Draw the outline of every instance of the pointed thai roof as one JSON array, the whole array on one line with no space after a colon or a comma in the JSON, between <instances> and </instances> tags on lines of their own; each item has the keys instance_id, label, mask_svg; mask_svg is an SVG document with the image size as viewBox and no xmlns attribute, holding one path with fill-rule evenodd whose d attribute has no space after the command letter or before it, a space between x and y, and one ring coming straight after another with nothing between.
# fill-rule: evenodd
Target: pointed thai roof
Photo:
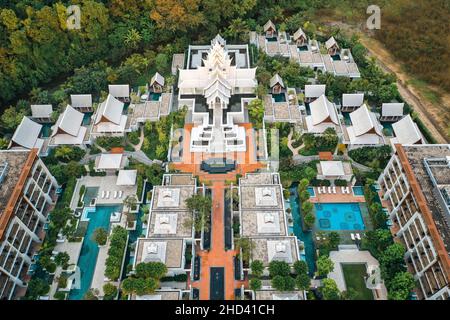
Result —
<instances>
[{"instance_id":1,"label":"pointed thai roof","mask_svg":"<svg viewBox=\"0 0 450 320\"><path fill-rule=\"evenodd\" d=\"M100 104L95 121L95 125L99 123L104 119L117 125L121 124L122 115L124 106L124 103L123 103L110 94L109 94L106 100Z\"/></svg>"},{"instance_id":2,"label":"pointed thai roof","mask_svg":"<svg viewBox=\"0 0 450 320\"><path fill-rule=\"evenodd\" d=\"M88 108L92 107L92 95L90 94L75 94L70 96L71 98L71 103L72 107L77 108Z\"/></svg>"},{"instance_id":3,"label":"pointed thai roof","mask_svg":"<svg viewBox=\"0 0 450 320\"><path fill-rule=\"evenodd\" d=\"M116 98L128 98L130 95L130 89L128 84L124 85L110 85L108 86L109 90L109 94Z\"/></svg>"},{"instance_id":4,"label":"pointed thai roof","mask_svg":"<svg viewBox=\"0 0 450 320\"><path fill-rule=\"evenodd\" d=\"M285 86L282 79L279 75L278 73L274 75L270 80L270 86L271 88L275 86L277 83L281 85L284 89L285 87Z\"/></svg>"},{"instance_id":5,"label":"pointed thai roof","mask_svg":"<svg viewBox=\"0 0 450 320\"><path fill-rule=\"evenodd\" d=\"M302 36L306 39L307 37L305 33L304 32L300 26L299 28L293 35L293 37L294 41L298 39Z\"/></svg>"},{"instance_id":6,"label":"pointed thai roof","mask_svg":"<svg viewBox=\"0 0 450 320\"><path fill-rule=\"evenodd\" d=\"M217 76L205 89L204 91L204 95L208 104L215 102L216 98L219 98L223 103L228 104L231 97L231 86L223 79Z\"/></svg>"},{"instance_id":7,"label":"pointed thai roof","mask_svg":"<svg viewBox=\"0 0 450 320\"><path fill-rule=\"evenodd\" d=\"M53 109L51 104L44 104L40 105L31 105L32 115L33 118L50 118L53 112Z\"/></svg>"},{"instance_id":8,"label":"pointed thai roof","mask_svg":"<svg viewBox=\"0 0 450 320\"><path fill-rule=\"evenodd\" d=\"M162 86L164 86L165 80L165 79L162 75L157 72L156 72L154 76L152 77L150 82L150 86L152 86L155 82Z\"/></svg>"},{"instance_id":9,"label":"pointed thai roof","mask_svg":"<svg viewBox=\"0 0 450 320\"><path fill-rule=\"evenodd\" d=\"M328 100L323 93L319 98L310 103L310 107L312 120L312 125L317 125L323 122L328 119L332 122L337 125L339 123L336 112L332 103Z\"/></svg>"},{"instance_id":10,"label":"pointed thai roof","mask_svg":"<svg viewBox=\"0 0 450 320\"><path fill-rule=\"evenodd\" d=\"M326 48L329 49L333 47L335 44L338 48L339 46L334 37L333 36L329 38L325 43Z\"/></svg>"},{"instance_id":11,"label":"pointed thai roof","mask_svg":"<svg viewBox=\"0 0 450 320\"><path fill-rule=\"evenodd\" d=\"M217 43L222 46L225 46L226 44L226 40L219 34L217 34L215 38L211 40L211 45L213 46Z\"/></svg>"},{"instance_id":12,"label":"pointed thai roof","mask_svg":"<svg viewBox=\"0 0 450 320\"><path fill-rule=\"evenodd\" d=\"M31 149L35 147L41 130L43 125L38 124L27 117L23 117L21 122L16 129L12 138L12 141L18 145L28 149Z\"/></svg>"},{"instance_id":13,"label":"pointed thai roof","mask_svg":"<svg viewBox=\"0 0 450 320\"><path fill-rule=\"evenodd\" d=\"M419 142L423 143L423 137L416 123L412 119L409 114L397 122L392 124L392 126L395 136L395 143L402 144L415 144Z\"/></svg>"},{"instance_id":14,"label":"pointed thai roof","mask_svg":"<svg viewBox=\"0 0 450 320\"><path fill-rule=\"evenodd\" d=\"M55 129L52 135L53 137L60 132L58 131L62 131L67 134L73 136L78 136L82 123L84 116L84 114L76 110L68 104L66 109L60 116L55 126L56 130Z\"/></svg>"},{"instance_id":15,"label":"pointed thai roof","mask_svg":"<svg viewBox=\"0 0 450 320\"><path fill-rule=\"evenodd\" d=\"M352 94L343 94L342 97L342 106L345 107L360 107L364 102L364 93L356 93Z\"/></svg>"},{"instance_id":16,"label":"pointed thai roof","mask_svg":"<svg viewBox=\"0 0 450 320\"><path fill-rule=\"evenodd\" d=\"M274 23L270 20L268 20L264 26L263 29L265 33L270 28L271 28L276 31L276 27Z\"/></svg>"},{"instance_id":17,"label":"pointed thai roof","mask_svg":"<svg viewBox=\"0 0 450 320\"><path fill-rule=\"evenodd\" d=\"M381 136L382 134L380 129L380 125L377 120L375 114L369 111L368 107L364 103L360 108L350 113L350 117L352 124L354 135L357 137L369 133L372 129L374 133Z\"/></svg>"}]
</instances>

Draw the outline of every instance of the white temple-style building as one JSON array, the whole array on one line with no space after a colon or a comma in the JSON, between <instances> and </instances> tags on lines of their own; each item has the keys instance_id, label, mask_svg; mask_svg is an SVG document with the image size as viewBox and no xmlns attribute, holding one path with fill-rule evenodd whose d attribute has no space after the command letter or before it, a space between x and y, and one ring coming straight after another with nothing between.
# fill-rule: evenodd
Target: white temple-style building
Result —
<instances>
[{"instance_id":1,"label":"white temple-style building","mask_svg":"<svg viewBox=\"0 0 450 320\"><path fill-rule=\"evenodd\" d=\"M360 146L367 146L380 145L385 143L382 131L384 129L376 117L375 113L371 112L365 104L364 104L356 110L350 113L351 125L346 127L347 132L348 136L348 143L351 147Z\"/></svg>"},{"instance_id":2,"label":"white temple-style building","mask_svg":"<svg viewBox=\"0 0 450 320\"><path fill-rule=\"evenodd\" d=\"M218 34L211 42L211 46L189 46L188 69L180 69L178 85L179 91L179 106L187 105L192 113L192 120L195 125L191 131L190 152L219 153L241 151L246 151L246 135L244 127L237 125L246 121L244 110L246 105L255 98L255 90L257 86L256 75L256 68L249 68L248 45L227 45L225 40Z\"/></svg>"}]
</instances>

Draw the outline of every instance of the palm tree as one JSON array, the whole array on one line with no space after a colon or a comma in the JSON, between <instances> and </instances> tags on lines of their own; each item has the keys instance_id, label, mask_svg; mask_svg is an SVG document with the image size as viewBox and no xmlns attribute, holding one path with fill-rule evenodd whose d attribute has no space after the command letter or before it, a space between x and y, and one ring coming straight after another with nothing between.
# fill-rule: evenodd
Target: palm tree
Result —
<instances>
[{"instance_id":1,"label":"palm tree","mask_svg":"<svg viewBox=\"0 0 450 320\"><path fill-rule=\"evenodd\" d=\"M142 37L139 32L136 29L132 28L130 29L129 29L125 37L124 42L126 46L133 49L137 48L142 39Z\"/></svg>"},{"instance_id":2,"label":"palm tree","mask_svg":"<svg viewBox=\"0 0 450 320\"><path fill-rule=\"evenodd\" d=\"M233 40L242 40L249 31L249 28L246 21L242 20L241 18L237 18L232 20L230 25L227 28L225 32L227 36L231 38Z\"/></svg>"}]
</instances>

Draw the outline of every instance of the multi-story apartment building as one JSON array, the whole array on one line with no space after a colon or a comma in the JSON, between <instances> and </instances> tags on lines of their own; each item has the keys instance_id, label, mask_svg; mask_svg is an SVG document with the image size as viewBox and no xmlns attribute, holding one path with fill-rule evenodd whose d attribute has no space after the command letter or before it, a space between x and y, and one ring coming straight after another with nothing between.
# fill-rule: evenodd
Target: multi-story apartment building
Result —
<instances>
[{"instance_id":1,"label":"multi-story apartment building","mask_svg":"<svg viewBox=\"0 0 450 320\"><path fill-rule=\"evenodd\" d=\"M0 151L0 299L12 299L25 293L27 284L29 267L32 263L34 254L44 239L45 233L43 229L49 213L52 209L57 199L56 193L58 186L57 182L37 155L39 149L15 150Z\"/></svg>"},{"instance_id":2,"label":"multi-story apartment building","mask_svg":"<svg viewBox=\"0 0 450 320\"><path fill-rule=\"evenodd\" d=\"M450 273L450 145L399 145L395 145L396 151L378 180L383 204L388 209L392 225L391 230L396 240L403 244L407 250L405 256L408 271L412 273L417 281L417 294L419 299L450 299L450 293L449 283Z\"/></svg>"}]
</instances>

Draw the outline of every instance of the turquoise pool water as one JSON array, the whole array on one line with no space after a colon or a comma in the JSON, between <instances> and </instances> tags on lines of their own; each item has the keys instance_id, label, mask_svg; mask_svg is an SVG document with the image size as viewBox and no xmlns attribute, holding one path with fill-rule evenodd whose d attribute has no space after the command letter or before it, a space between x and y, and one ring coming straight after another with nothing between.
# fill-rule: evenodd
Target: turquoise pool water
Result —
<instances>
[{"instance_id":1,"label":"turquoise pool water","mask_svg":"<svg viewBox=\"0 0 450 320\"><path fill-rule=\"evenodd\" d=\"M316 203L315 208L316 220L315 225L316 229L324 231L354 230L364 230L365 227L361 212L361 209L358 203Z\"/></svg>"},{"instance_id":2,"label":"turquoise pool water","mask_svg":"<svg viewBox=\"0 0 450 320\"><path fill-rule=\"evenodd\" d=\"M41 135L43 138L47 138L51 136L52 130L51 131L52 124L43 124L42 127L41 131Z\"/></svg>"},{"instance_id":3,"label":"turquoise pool water","mask_svg":"<svg viewBox=\"0 0 450 320\"><path fill-rule=\"evenodd\" d=\"M97 206L94 211L86 213L89 220L89 222L82 246L80 256L77 264L80 269L81 274L80 283L81 281L80 289L71 290L69 296L69 300L82 300L85 294L90 288L97 260L99 249L96 243L92 239L92 235L95 230L100 227L109 230L110 222L110 217L112 212L121 210L121 206Z\"/></svg>"},{"instance_id":4,"label":"turquoise pool water","mask_svg":"<svg viewBox=\"0 0 450 320\"><path fill-rule=\"evenodd\" d=\"M310 196L311 197L315 197L315 192L313 187L308 187L307 189Z\"/></svg>"},{"instance_id":5,"label":"turquoise pool water","mask_svg":"<svg viewBox=\"0 0 450 320\"><path fill-rule=\"evenodd\" d=\"M382 126L383 126L384 132L386 136L391 136L395 135L393 133L392 123L388 122L381 122Z\"/></svg>"},{"instance_id":6,"label":"turquoise pool water","mask_svg":"<svg viewBox=\"0 0 450 320\"><path fill-rule=\"evenodd\" d=\"M86 112L88 113L84 113L84 115L82 125L89 125L91 120L91 116L94 114L91 112Z\"/></svg>"},{"instance_id":7,"label":"turquoise pool water","mask_svg":"<svg viewBox=\"0 0 450 320\"><path fill-rule=\"evenodd\" d=\"M272 94L272 98L273 97L275 102L286 102L286 95L284 93L281 93L277 94Z\"/></svg>"},{"instance_id":8,"label":"turquoise pool water","mask_svg":"<svg viewBox=\"0 0 450 320\"><path fill-rule=\"evenodd\" d=\"M305 259L308 266L309 275L313 277L315 270L315 249L312 235L311 231L304 232L302 225L302 220L300 217L300 211L299 200L297 190L297 186L295 185L290 188L291 195L290 196L290 204L293 218L294 222L293 231L297 238L303 241L305 250Z\"/></svg>"},{"instance_id":9,"label":"turquoise pool water","mask_svg":"<svg viewBox=\"0 0 450 320\"><path fill-rule=\"evenodd\" d=\"M353 192L355 196L364 196L364 190L362 186L354 186L353 188Z\"/></svg>"},{"instance_id":10,"label":"turquoise pool water","mask_svg":"<svg viewBox=\"0 0 450 320\"><path fill-rule=\"evenodd\" d=\"M152 92L151 94L150 92L149 99L151 101L159 101L161 94L162 93L156 93Z\"/></svg>"}]
</instances>

